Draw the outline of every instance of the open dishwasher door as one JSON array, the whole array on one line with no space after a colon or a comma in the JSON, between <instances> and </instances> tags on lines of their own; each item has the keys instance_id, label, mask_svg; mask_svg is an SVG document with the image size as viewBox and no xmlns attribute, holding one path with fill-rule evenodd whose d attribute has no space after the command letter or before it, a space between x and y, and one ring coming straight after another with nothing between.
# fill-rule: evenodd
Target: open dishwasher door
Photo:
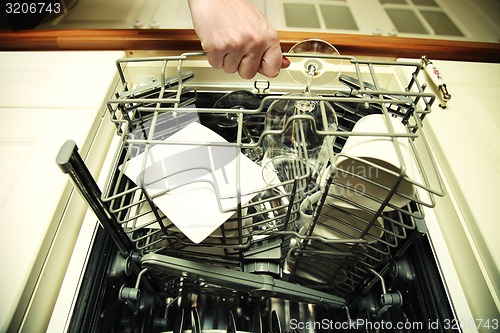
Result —
<instances>
[{"instance_id":1,"label":"open dishwasher door","mask_svg":"<svg viewBox=\"0 0 500 333\"><path fill-rule=\"evenodd\" d=\"M108 102L108 109L116 129L117 145L103 190L97 186L79 158L76 146L70 142L62 148L57 163L69 174L98 217L106 233L98 232L79 297L69 329L118 331L140 329L157 332L190 330L265 331L323 331L347 328L354 331L435 329L446 330L441 324L456 317L428 238L423 207L434 208L436 195L443 195L443 185L435 164L423 167L422 160L434 160L421 126L431 114L436 95L425 92L418 79L421 69L420 61L401 62L360 60L344 56L332 56L336 63L342 62L341 75L328 85L314 88L314 94L303 95L303 86L294 83L285 71L273 80L244 81L235 76L213 71L200 53L169 57L122 59L117 62L121 85ZM401 165L395 169L344 149L351 137L372 137L385 142ZM204 228L213 216L205 212L204 201L184 198L199 198L200 191L215 198L216 217L224 220L198 239L189 233ZM360 121L374 116L386 124L386 130L360 131L354 128ZM412 73L402 85L394 76L394 66L408 67ZM194 166L182 158L172 158L188 152L210 162ZM284 155L269 156L270 147L288 142ZM364 163L365 169L341 167L341 161L350 160ZM182 220L185 216L198 216L200 209L206 218ZM294 57L310 60L311 55L289 54ZM201 131L210 131L210 139L201 135ZM140 172L132 174L138 164ZM258 177L251 178L256 168Z\"/></svg>"}]
</instances>

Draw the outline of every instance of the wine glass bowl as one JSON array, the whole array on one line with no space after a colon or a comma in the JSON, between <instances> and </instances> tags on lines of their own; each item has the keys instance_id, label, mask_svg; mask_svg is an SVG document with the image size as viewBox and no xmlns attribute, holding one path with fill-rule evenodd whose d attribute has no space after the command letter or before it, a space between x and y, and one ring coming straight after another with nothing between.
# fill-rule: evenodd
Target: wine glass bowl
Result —
<instances>
[{"instance_id":1,"label":"wine glass bowl","mask_svg":"<svg viewBox=\"0 0 500 333\"><path fill-rule=\"evenodd\" d=\"M270 134L265 136L263 165L270 160L281 159L293 161L294 159L305 161L305 163L289 163L294 166L307 164L308 168L299 168L292 177L283 177L288 180L293 178L306 171L310 174L309 182L315 179L321 175L333 158L333 145L334 137L321 134L320 132L336 131L338 123L336 113L331 104L317 95L307 92L295 93L284 95L284 99L275 100L267 110L265 128Z\"/></svg>"}]
</instances>

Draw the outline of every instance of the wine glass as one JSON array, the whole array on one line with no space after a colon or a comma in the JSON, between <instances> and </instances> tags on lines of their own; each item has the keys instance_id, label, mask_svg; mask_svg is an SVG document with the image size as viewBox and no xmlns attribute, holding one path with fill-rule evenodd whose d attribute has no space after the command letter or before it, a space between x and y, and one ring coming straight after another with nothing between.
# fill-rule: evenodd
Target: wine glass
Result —
<instances>
[{"instance_id":1,"label":"wine glass","mask_svg":"<svg viewBox=\"0 0 500 333\"><path fill-rule=\"evenodd\" d=\"M231 109L235 110L250 109L254 109L258 108L261 102L260 98L251 92L244 90L235 90L224 95L215 102L213 106L214 109ZM224 128L236 128L238 125L238 112L233 113L229 112L227 113L213 113L218 126ZM248 120L248 115L244 115L244 121Z\"/></svg>"},{"instance_id":2,"label":"wine glass","mask_svg":"<svg viewBox=\"0 0 500 333\"><path fill-rule=\"evenodd\" d=\"M317 179L321 179L322 174L333 159L333 148L334 136L327 133L337 131L337 118L335 110L329 102L321 96L314 94L311 90L312 83L323 85L333 82L340 74L339 67L340 59L328 57L339 55L337 51L330 43L315 39L301 42L293 46L289 52L295 56L290 57L291 65L289 72L293 79L300 84L306 84L302 92L288 94L276 99L269 107L266 115L263 166L274 171L277 176L285 175L280 181L284 182L289 181L286 176L287 174L304 181L301 191L304 195L316 189ZM283 164L287 167L287 172L282 172Z\"/></svg>"},{"instance_id":3,"label":"wine glass","mask_svg":"<svg viewBox=\"0 0 500 333\"><path fill-rule=\"evenodd\" d=\"M228 93L219 98L213 105L213 109L231 109L235 110L256 109L261 105L261 98L249 91L245 90L237 90ZM228 130L236 135L236 131L238 126L238 112L230 112L224 113L218 112L216 113L212 113L218 127ZM247 125L247 121L252 117L246 113L243 117L243 125L242 123L243 136L242 141L252 145L256 144L255 139L255 135ZM262 147L258 146L250 148L243 148L242 153L256 163L260 164L263 154Z\"/></svg>"}]
</instances>

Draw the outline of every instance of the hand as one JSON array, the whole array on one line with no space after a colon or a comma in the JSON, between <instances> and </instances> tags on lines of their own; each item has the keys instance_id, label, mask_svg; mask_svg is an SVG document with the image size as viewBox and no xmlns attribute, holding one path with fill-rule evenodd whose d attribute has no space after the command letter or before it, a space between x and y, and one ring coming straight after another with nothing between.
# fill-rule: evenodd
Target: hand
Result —
<instances>
[{"instance_id":1,"label":"hand","mask_svg":"<svg viewBox=\"0 0 500 333\"><path fill-rule=\"evenodd\" d=\"M269 23L258 9L247 0L189 0L189 4L194 27L211 66L217 69L222 69L227 73L233 73L238 72L242 78L251 79L258 73L262 74L268 77L274 77L278 75L281 68L286 68L290 63L288 59L283 58L277 32Z\"/></svg>"}]
</instances>

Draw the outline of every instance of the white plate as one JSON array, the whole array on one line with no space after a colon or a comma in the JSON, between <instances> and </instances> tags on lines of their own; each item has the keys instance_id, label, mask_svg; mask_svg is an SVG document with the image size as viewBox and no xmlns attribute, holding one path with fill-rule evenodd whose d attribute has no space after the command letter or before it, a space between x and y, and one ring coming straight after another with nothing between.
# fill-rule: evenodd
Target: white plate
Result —
<instances>
[{"instance_id":1,"label":"white plate","mask_svg":"<svg viewBox=\"0 0 500 333\"><path fill-rule=\"evenodd\" d=\"M266 187L262 174L261 167L243 155L238 147L228 144L226 140L208 128L198 123L193 122L166 139L164 144L157 144L149 150L148 157L143 153L133 158L126 163L124 173L139 186L143 186L158 207L178 229L184 233L193 243L200 243L234 214L239 200L243 206L261 190ZM239 173L236 171L239 159ZM239 182L239 191L236 190Z\"/></svg>"}]
</instances>

